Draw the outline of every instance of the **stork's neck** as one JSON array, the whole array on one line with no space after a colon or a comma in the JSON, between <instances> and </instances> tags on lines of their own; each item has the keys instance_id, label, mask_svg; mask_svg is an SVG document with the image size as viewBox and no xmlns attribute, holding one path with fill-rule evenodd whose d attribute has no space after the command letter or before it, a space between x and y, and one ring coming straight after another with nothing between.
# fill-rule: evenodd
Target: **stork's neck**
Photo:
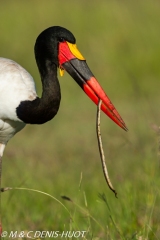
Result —
<instances>
[{"instance_id":1,"label":"stork's neck","mask_svg":"<svg viewBox=\"0 0 160 240\"><path fill-rule=\"evenodd\" d=\"M41 77L42 85L42 97L40 98L37 97L35 100L31 101L30 100L22 101L18 107L17 108L17 115L20 119L26 123L35 124L42 124L52 119L57 113L59 108L61 97L61 95L59 83L57 76L57 67L55 64L48 60L49 61L44 61L41 64L37 62Z\"/></svg>"}]
</instances>

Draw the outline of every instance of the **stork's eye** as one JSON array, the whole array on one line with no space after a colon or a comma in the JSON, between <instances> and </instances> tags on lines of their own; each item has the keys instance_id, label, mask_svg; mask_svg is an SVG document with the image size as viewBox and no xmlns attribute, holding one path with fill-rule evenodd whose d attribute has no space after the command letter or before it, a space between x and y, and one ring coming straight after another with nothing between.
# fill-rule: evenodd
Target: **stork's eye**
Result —
<instances>
[{"instance_id":1,"label":"stork's eye","mask_svg":"<svg viewBox=\"0 0 160 240\"><path fill-rule=\"evenodd\" d=\"M64 42L65 41L63 37L60 37L59 40L59 42Z\"/></svg>"}]
</instances>

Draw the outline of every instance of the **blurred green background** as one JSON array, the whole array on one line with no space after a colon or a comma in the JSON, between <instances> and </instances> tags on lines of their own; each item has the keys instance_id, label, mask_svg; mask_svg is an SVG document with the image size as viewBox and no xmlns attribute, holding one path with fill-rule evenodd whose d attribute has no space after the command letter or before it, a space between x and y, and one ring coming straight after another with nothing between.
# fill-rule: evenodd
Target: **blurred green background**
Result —
<instances>
[{"instance_id":1,"label":"blurred green background","mask_svg":"<svg viewBox=\"0 0 160 240\"><path fill-rule=\"evenodd\" d=\"M143 0L139 1L116 0L110 1L88 1L82 0L54 1L56 0L38 1L19 0L11 1L1 1L0 14L1 18L0 25L1 34L0 41L0 56L14 60L26 68L35 79L38 94L41 95L41 83L34 57L34 43L39 33L49 26L59 25L67 28L76 36L78 48L87 60L88 65L107 93L125 121L129 129L127 133L120 129L103 114L101 120L101 130L109 174L113 184L118 193L118 199L116 199L105 183L102 171L97 143L95 127L96 107L85 95L66 72L60 80L62 99L58 115L51 122L38 126L28 126L11 140L6 148L3 160L2 182L3 186L32 188L46 192L58 199L69 209L70 214L58 203L49 197L31 191L15 190L2 193L2 216L3 230L25 231L47 230L58 231L69 230L86 230L85 239L160 239L160 211L159 207L160 195L159 189L160 181L160 132L159 128L160 120L160 1ZM74 202L69 202L61 199L62 195L68 196Z\"/></svg>"}]
</instances>

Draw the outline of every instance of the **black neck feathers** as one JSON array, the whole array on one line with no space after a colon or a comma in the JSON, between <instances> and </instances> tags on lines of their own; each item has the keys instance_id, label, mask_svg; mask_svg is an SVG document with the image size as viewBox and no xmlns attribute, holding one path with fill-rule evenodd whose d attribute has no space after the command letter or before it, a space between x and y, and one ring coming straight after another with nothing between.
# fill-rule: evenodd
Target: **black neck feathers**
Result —
<instances>
[{"instance_id":1,"label":"black neck feathers","mask_svg":"<svg viewBox=\"0 0 160 240\"><path fill-rule=\"evenodd\" d=\"M42 89L43 89L41 98L37 97L37 98L31 101L30 100L22 101L18 107L17 108L17 116L24 122L30 124L42 124L52 119L57 113L59 109L61 97L60 86L57 77L57 66L54 64L48 63L45 67L45 76L43 73L43 78L41 75L42 83Z\"/></svg>"},{"instance_id":2,"label":"black neck feathers","mask_svg":"<svg viewBox=\"0 0 160 240\"><path fill-rule=\"evenodd\" d=\"M66 29L58 26L54 26L56 27L51 27L43 31L37 38L35 45L35 56L38 68L41 76L42 86L43 90L41 98L37 98L32 101L26 99L26 101L22 101L17 108L17 117L26 123L35 124L41 124L46 122L50 120L55 116L58 111L61 99L61 95L59 83L57 77L57 67L59 66L58 59L58 50L59 42L64 41L68 41L75 44L75 39L72 33Z\"/></svg>"}]
</instances>

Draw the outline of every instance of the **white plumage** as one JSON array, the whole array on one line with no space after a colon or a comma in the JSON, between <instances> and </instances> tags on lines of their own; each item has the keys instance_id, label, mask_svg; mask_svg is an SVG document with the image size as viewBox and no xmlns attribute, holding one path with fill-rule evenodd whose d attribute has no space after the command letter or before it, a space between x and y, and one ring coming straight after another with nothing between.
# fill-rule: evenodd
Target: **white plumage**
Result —
<instances>
[{"instance_id":1,"label":"white plumage","mask_svg":"<svg viewBox=\"0 0 160 240\"><path fill-rule=\"evenodd\" d=\"M21 101L30 100L34 100L37 96L34 81L32 77L25 69L15 62L11 60L3 58L0 58L0 155L2 156L3 155L3 151L6 144L9 140L12 137L25 126L25 123L23 122L18 118L16 113L16 109L19 105Z\"/></svg>"}]
</instances>

